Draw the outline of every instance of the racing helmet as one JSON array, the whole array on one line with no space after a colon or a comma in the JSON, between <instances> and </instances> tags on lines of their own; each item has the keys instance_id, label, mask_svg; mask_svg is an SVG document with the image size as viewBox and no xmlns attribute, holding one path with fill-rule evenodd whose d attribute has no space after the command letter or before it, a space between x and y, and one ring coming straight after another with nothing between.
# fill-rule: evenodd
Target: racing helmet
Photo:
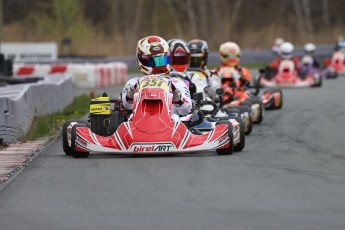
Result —
<instances>
[{"instance_id":1,"label":"racing helmet","mask_svg":"<svg viewBox=\"0 0 345 230\"><path fill-rule=\"evenodd\" d=\"M170 70L170 55L169 46L167 42L162 38L158 36L148 36L139 40L137 44L136 55L136 60L140 70L145 74L149 75L150 74L168 74Z\"/></svg>"},{"instance_id":2,"label":"racing helmet","mask_svg":"<svg viewBox=\"0 0 345 230\"><path fill-rule=\"evenodd\" d=\"M345 49L345 39L342 39L337 42L338 50L344 51Z\"/></svg>"},{"instance_id":3,"label":"racing helmet","mask_svg":"<svg viewBox=\"0 0 345 230\"><path fill-rule=\"evenodd\" d=\"M283 39L279 37L280 38L276 38L274 41L274 45L276 46L280 46L284 41Z\"/></svg>"},{"instance_id":4,"label":"racing helmet","mask_svg":"<svg viewBox=\"0 0 345 230\"><path fill-rule=\"evenodd\" d=\"M311 43L307 43L306 45L305 43L303 50L304 48L304 51L308 54L312 54L316 51L316 47L315 44Z\"/></svg>"},{"instance_id":5,"label":"racing helmet","mask_svg":"<svg viewBox=\"0 0 345 230\"><path fill-rule=\"evenodd\" d=\"M227 42L220 45L219 52L222 64L224 65L231 66L235 66L239 64L240 60L240 55L241 53L240 48L236 43L232 42Z\"/></svg>"},{"instance_id":6,"label":"racing helmet","mask_svg":"<svg viewBox=\"0 0 345 230\"><path fill-rule=\"evenodd\" d=\"M188 68L190 60L190 52L187 46L186 42L180 39L173 39L168 41L169 47L169 48L171 55L170 63L171 65L174 69L175 70L179 72L183 72Z\"/></svg>"},{"instance_id":7,"label":"racing helmet","mask_svg":"<svg viewBox=\"0 0 345 230\"><path fill-rule=\"evenodd\" d=\"M190 52L190 67L195 68L203 68L207 65L208 59L208 55L209 51L207 42L203 40L197 39L193 39L195 40L192 40L187 43L187 47L189 48Z\"/></svg>"},{"instance_id":8,"label":"racing helmet","mask_svg":"<svg viewBox=\"0 0 345 230\"><path fill-rule=\"evenodd\" d=\"M292 53L294 49L294 45L293 47L292 43L288 42L284 42L284 44L283 42L280 48L280 53L279 53L282 58L287 59L292 57Z\"/></svg>"}]
</instances>

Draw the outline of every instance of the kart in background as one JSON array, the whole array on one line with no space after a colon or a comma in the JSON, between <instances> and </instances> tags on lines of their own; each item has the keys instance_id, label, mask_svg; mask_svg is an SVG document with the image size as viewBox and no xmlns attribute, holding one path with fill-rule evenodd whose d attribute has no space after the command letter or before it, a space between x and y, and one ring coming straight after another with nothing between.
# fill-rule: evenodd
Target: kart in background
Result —
<instances>
[{"instance_id":1,"label":"kart in background","mask_svg":"<svg viewBox=\"0 0 345 230\"><path fill-rule=\"evenodd\" d=\"M223 100L227 102L227 103L223 106L232 108L240 106L246 106L250 108L251 110L251 119L252 123L256 124L260 124L262 122L263 118L263 104L260 98L256 96L248 94L244 88L243 90L240 86L239 88L239 83L236 79L236 78L222 74L220 77L221 77L221 87L224 91Z\"/></svg>"},{"instance_id":2,"label":"kart in background","mask_svg":"<svg viewBox=\"0 0 345 230\"><path fill-rule=\"evenodd\" d=\"M282 60L280 64L276 73L269 68L264 69L260 69L260 74L257 80L258 87L272 87L287 88L310 87L320 87L322 84L322 77L318 74L308 73L304 75L300 75L296 69L293 60Z\"/></svg>"},{"instance_id":3,"label":"kart in background","mask_svg":"<svg viewBox=\"0 0 345 230\"><path fill-rule=\"evenodd\" d=\"M338 74L341 75L345 75L345 51L337 51L333 53L331 60L330 66L335 69Z\"/></svg>"},{"instance_id":4,"label":"kart in background","mask_svg":"<svg viewBox=\"0 0 345 230\"><path fill-rule=\"evenodd\" d=\"M307 75L305 74L314 75L320 75L321 77L322 78L320 82L321 85L322 83L322 79L335 79L338 75L336 69L334 68L330 65L326 65L327 67L322 69L314 66L314 60L310 55L306 55L301 58L301 71L300 71L302 75Z\"/></svg>"}]
</instances>

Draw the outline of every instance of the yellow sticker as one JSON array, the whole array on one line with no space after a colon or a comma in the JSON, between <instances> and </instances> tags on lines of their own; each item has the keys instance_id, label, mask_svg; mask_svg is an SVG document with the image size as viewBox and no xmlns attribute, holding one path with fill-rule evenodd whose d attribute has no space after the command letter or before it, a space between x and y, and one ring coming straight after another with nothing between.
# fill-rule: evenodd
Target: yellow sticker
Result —
<instances>
[{"instance_id":1,"label":"yellow sticker","mask_svg":"<svg viewBox=\"0 0 345 230\"><path fill-rule=\"evenodd\" d=\"M140 83L139 90L143 90L141 89L149 87L154 87L161 88L165 90L168 90L168 87L165 81L161 79L146 79L144 80Z\"/></svg>"}]
</instances>

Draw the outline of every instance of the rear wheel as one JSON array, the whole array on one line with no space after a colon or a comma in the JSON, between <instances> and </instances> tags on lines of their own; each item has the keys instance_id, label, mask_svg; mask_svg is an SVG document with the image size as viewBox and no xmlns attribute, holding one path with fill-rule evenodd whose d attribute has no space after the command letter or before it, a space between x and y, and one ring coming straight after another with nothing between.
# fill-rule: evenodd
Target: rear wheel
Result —
<instances>
[{"instance_id":1,"label":"rear wheel","mask_svg":"<svg viewBox=\"0 0 345 230\"><path fill-rule=\"evenodd\" d=\"M114 134L117 129L120 125L120 124L124 122L124 119L122 115L119 111L114 111L110 116L109 120L109 124L107 128L107 134L110 135Z\"/></svg>"},{"instance_id":2,"label":"rear wheel","mask_svg":"<svg viewBox=\"0 0 345 230\"><path fill-rule=\"evenodd\" d=\"M281 89L278 90L280 91L278 91L280 95L280 102L278 106L275 108L280 109L281 109L283 105L283 94Z\"/></svg>"},{"instance_id":3,"label":"rear wheel","mask_svg":"<svg viewBox=\"0 0 345 230\"><path fill-rule=\"evenodd\" d=\"M89 127L85 124L77 124L73 126L71 132L71 155L75 158L87 158L89 156L89 152L84 152L78 151L75 149L76 145L76 128L79 127Z\"/></svg>"},{"instance_id":4,"label":"rear wheel","mask_svg":"<svg viewBox=\"0 0 345 230\"><path fill-rule=\"evenodd\" d=\"M240 124L239 136L240 134L240 141L234 148L235 151L242 151L244 149L245 145L245 136L244 127L244 123L242 119L243 118L238 117L237 119L236 117L236 121Z\"/></svg>"},{"instance_id":5,"label":"rear wheel","mask_svg":"<svg viewBox=\"0 0 345 230\"><path fill-rule=\"evenodd\" d=\"M226 120L221 120L217 122L216 125L225 124L229 125L228 126L228 135L230 140L229 147L225 149L217 149L217 154L222 155L231 155L233 153L234 149L233 135L232 128L232 123L230 121Z\"/></svg>"},{"instance_id":6,"label":"rear wheel","mask_svg":"<svg viewBox=\"0 0 345 230\"><path fill-rule=\"evenodd\" d=\"M282 108L283 102L283 94L281 89L277 88L267 88L267 92L268 90L270 94L273 95L273 101L270 105L270 107L265 107L265 109L269 110L280 109ZM279 96L274 96L277 95Z\"/></svg>"},{"instance_id":7,"label":"rear wheel","mask_svg":"<svg viewBox=\"0 0 345 230\"><path fill-rule=\"evenodd\" d=\"M225 112L229 115L233 114L237 114L238 117L242 116L241 115L241 111L239 109L231 108L224 108Z\"/></svg>"},{"instance_id":8,"label":"rear wheel","mask_svg":"<svg viewBox=\"0 0 345 230\"><path fill-rule=\"evenodd\" d=\"M236 109L240 110L241 114L241 118L243 113L243 118L245 130L245 135L249 135L252 131L252 121L251 117L252 111L251 107L250 107L246 105L239 105L241 106L228 107L231 109Z\"/></svg>"},{"instance_id":9,"label":"rear wheel","mask_svg":"<svg viewBox=\"0 0 345 230\"><path fill-rule=\"evenodd\" d=\"M260 124L262 122L263 118L263 106L260 98L254 97L255 98L251 98L252 104L256 104L258 105L258 109L259 111L257 120L253 121L253 123L258 124Z\"/></svg>"},{"instance_id":10,"label":"rear wheel","mask_svg":"<svg viewBox=\"0 0 345 230\"><path fill-rule=\"evenodd\" d=\"M71 148L68 144L67 134L68 130L67 129L71 122L75 122L88 125L87 124L86 121L73 119L67 121L63 124L62 135L63 151L64 151L66 155L71 155Z\"/></svg>"}]
</instances>

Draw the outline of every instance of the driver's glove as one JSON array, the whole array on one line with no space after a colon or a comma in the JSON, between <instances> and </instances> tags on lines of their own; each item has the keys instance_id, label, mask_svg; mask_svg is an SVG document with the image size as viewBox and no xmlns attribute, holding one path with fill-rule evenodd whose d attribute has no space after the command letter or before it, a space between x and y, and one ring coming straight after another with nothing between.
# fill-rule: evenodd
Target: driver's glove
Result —
<instances>
[{"instance_id":1,"label":"driver's glove","mask_svg":"<svg viewBox=\"0 0 345 230\"><path fill-rule=\"evenodd\" d=\"M136 85L131 85L127 90L126 98L129 103L132 103L133 101L134 94L136 90Z\"/></svg>"},{"instance_id":2,"label":"driver's glove","mask_svg":"<svg viewBox=\"0 0 345 230\"><path fill-rule=\"evenodd\" d=\"M173 97L172 102L175 106L181 106L183 104L181 98L182 100L182 96L180 90L176 89L175 89L173 93Z\"/></svg>"}]
</instances>

